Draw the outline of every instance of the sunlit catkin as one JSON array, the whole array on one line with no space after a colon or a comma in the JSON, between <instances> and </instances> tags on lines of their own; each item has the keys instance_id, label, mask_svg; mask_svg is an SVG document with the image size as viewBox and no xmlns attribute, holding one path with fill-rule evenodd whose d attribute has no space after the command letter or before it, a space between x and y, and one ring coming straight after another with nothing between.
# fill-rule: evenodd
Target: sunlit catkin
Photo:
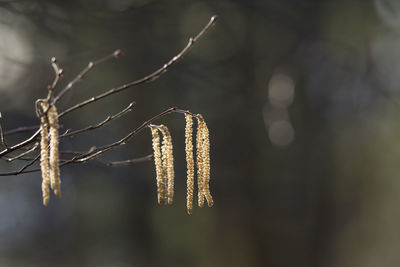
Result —
<instances>
[{"instance_id":1,"label":"sunlit catkin","mask_svg":"<svg viewBox=\"0 0 400 267\"><path fill-rule=\"evenodd\" d=\"M203 167L204 163L203 150L203 139L204 141L203 120L197 116L196 115L197 120L196 141L196 161L197 171L198 193L198 203L199 207L203 207L204 205L204 186Z\"/></svg>"},{"instance_id":2,"label":"sunlit catkin","mask_svg":"<svg viewBox=\"0 0 400 267\"><path fill-rule=\"evenodd\" d=\"M165 125L160 125L160 127L159 128L163 135L163 146L162 150L163 156L163 168L166 168L167 178L167 198L168 204L172 204L173 202L174 188L174 165L173 150L172 139L168 129ZM164 163L164 159L165 157L165 161Z\"/></svg>"},{"instance_id":3,"label":"sunlit catkin","mask_svg":"<svg viewBox=\"0 0 400 267\"><path fill-rule=\"evenodd\" d=\"M202 148L202 152L203 164L202 169L203 179L203 191L209 207L213 206L213 200L211 195L209 186L210 176L210 150L209 131L207 126L202 116L200 114L197 116L202 125L201 127L202 129L202 135L203 137L201 146Z\"/></svg>"},{"instance_id":4,"label":"sunlit catkin","mask_svg":"<svg viewBox=\"0 0 400 267\"><path fill-rule=\"evenodd\" d=\"M48 111L49 132L50 138L50 153L49 157L50 173L50 183L51 187L54 191L54 193L57 197L61 197L61 185L59 165L59 149L58 130L59 126L58 121L58 114L56 109L54 105L51 105Z\"/></svg>"},{"instance_id":5,"label":"sunlit catkin","mask_svg":"<svg viewBox=\"0 0 400 267\"><path fill-rule=\"evenodd\" d=\"M161 144L162 164L161 186L161 204L167 204L167 185L168 181L167 177L168 161L168 140L165 136L160 127L164 125L160 125L159 127L158 125L158 130L160 130L162 134L163 135Z\"/></svg>"},{"instance_id":6,"label":"sunlit catkin","mask_svg":"<svg viewBox=\"0 0 400 267\"><path fill-rule=\"evenodd\" d=\"M193 129L193 122L192 115L188 113L185 113L186 124L185 133L185 150L186 154L187 170L187 210L188 214L192 214L193 202L193 197L194 177L194 170L193 147L193 143L192 139Z\"/></svg>"},{"instance_id":7,"label":"sunlit catkin","mask_svg":"<svg viewBox=\"0 0 400 267\"><path fill-rule=\"evenodd\" d=\"M48 205L50 198L50 192L49 185L50 181L49 170L49 160L48 162L49 154L49 150L48 146L49 142L48 137L48 121L46 116L42 116L41 119L41 131L40 154L40 164L42 176L42 189L43 205L46 206Z\"/></svg>"},{"instance_id":8,"label":"sunlit catkin","mask_svg":"<svg viewBox=\"0 0 400 267\"><path fill-rule=\"evenodd\" d=\"M154 158L156 173L157 190L158 202L160 205L162 202L162 173L162 158L160 146L160 137L159 135L157 126L152 125L148 127L151 129L152 137L152 142Z\"/></svg>"}]
</instances>

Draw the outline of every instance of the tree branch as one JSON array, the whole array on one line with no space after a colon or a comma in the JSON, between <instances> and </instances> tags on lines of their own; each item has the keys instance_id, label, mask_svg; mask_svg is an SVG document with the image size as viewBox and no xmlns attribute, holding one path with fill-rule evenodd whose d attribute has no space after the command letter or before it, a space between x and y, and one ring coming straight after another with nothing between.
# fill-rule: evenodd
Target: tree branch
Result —
<instances>
[{"instance_id":1,"label":"tree branch","mask_svg":"<svg viewBox=\"0 0 400 267\"><path fill-rule=\"evenodd\" d=\"M0 137L2 145L4 146L7 151L8 147L6 142L5 139L5 135L3 130L2 121L2 114L0 111Z\"/></svg>"},{"instance_id":2,"label":"tree branch","mask_svg":"<svg viewBox=\"0 0 400 267\"><path fill-rule=\"evenodd\" d=\"M102 58L92 62L89 62L87 66L70 82L68 83L66 87L63 88L57 96L53 98L52 104L56 104L68 91L72 89L75 84L83 79L88 72L98 65L109 60L109 59L116 58L121 54L121 50L117 49L113 53Z\"/></svg>"},{"instance_id":3,"label":"tree branch","mask_svg":"<svg viewBox=\"0 0 400 267\"><path fill-rule=\"evenodd\" d=\"M213 16L208 23L194 38L190 38L188 44L175 56L171 59L165 64L163 66L152 73L142 78L137 80L120 86L109 90L101 94L86 100L67 109L59 114L59 118L60 118L73 111L94 102L113 94L118 93L132 87L148 82L153 81L160 77L164 73L174 64L179 61L208 30L214 25L216 20L217 20L217 16Z\"/></svg>"},{"instance_id":4,"label":"tree branch","mask_svg":"<svg viewBox=\"0 0 400 267\"><path fill-rule=\"evenodd\" d=\"M139 163L146 161L152 160L153 158L153 154L149 154L149 155L143 157L126 160L120 161L107 161L100 159L95 159L98 161L108 166L112 167L116 167L129 165Z\"/></svg>"},{"instance_id":5,"label":"tree branch","mask_svg":"<svg viewBox=\"0 0 400 267\"><path fill-rule=\"evenodd\" d=\"M71 137L87 131L94 130L101 127L115 119L116 119L124 115L132 110L136 103L134 102L132 102L125 108L116 114L108 117L99 123L95 125L91 125L87 127L77 130L71 132L67 130L64 134L60 135L59 139L66 137Z\"/></svg>"},{"instance_id":6,"label":"tree branch","mask_svg":"<svg viewBox=\"0 0 400 267\"><path fill-rule=\"evenodd\" d=\"M38 148L38 143L29 148L29 145L39 139L41 129L37 126L21 127L5 132L3 130L0 112L0 138L4 148L0 153L0 159L16 150L24 148L25 152L13 157L6 157L7 161L18 160L31 160L18 170L11 172L0 173L0 176L16 175L20 174L41 171L37 168L28 170L40 157L40 154L33 158L25 158L24 156L34 151ZM109 90L103 93L81 102L68 108L59 114L57 118L61 118L69 113L113 94L121 92L131 87L156 80L185 55L193 46L215 23L217 17L213 16L207 24L194 38L190 38L188 43L177 55L172 58L160 68L148 75L142 78ZM74 155L71 159L62 160L59 166L62 167L72 163L83 163L96 158L108 151L125 144L135 135L155 121L168 114L173 113L189 113L196 116L188 111L179 109L173 107L164 111L144 122L138 127L119 140L109 144L97 148L92 146L88 151L82 152L72 151ZM63 71L57 65L55 58L52 58L52 64L55 74L55 78L52 84L48 88L48 94L46 99L41 99L37 101L45 101L52 105L56 104L67 92L71 90L76 83L82 80L89 71L95 66L112 58L118 57L121 53L119 49L111 54L94 62L90 62L66 87L61 90L57 96L53 97L54 89L62 75ZM113 120L118 118L131 111L135 103L131 103L130 105L115 115L109 116L104 120L97 124L73 131L67 130L60 138L68 137L99 128ZM5 140L5 135L28 131L37 129L30 137L12 146L8 146ZM98 160L109 166L120 166L140 162L151 159L152 154L141 158L120 161L108 162L102 160ZM38 111L39 112L45 114L48 110ZM71 151L63 151L66 154Z\"/></svg>"}]
</instances>

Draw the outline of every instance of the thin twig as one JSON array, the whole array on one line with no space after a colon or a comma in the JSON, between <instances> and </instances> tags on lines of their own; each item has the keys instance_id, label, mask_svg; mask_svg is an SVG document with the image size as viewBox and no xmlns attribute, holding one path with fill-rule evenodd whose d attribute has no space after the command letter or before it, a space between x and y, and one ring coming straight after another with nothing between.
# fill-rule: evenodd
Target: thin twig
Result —
<instances>
[{"instance_id":1,"label":"thin twig","mask_svg":"<svg viewBox=\"0 0 400 267\"><path fill-rule=\"evenodd\" d=\"M137 80L120 86L109 90L101 94L86 100L67 109L59 114L59 118L60 118L69 113L75 110L113 94L118 93L132 87L148 82L153 81L158 78L170 68L174 64L180 60L193 46L197 42L214 24L217 19L217 16L213 16L208 23L194 38L190 38L188 44L175 56L171 59L165 64L163 66L152 73L142 78Z\"/></svg>"},{"instance_id":2,"label":"thin twig","mask_svg":"<svg viewBox=\"0 0 400 267\"><path fill-rule=\"evenodd\" d=\"M101 147L95 148L97 147L92 147L87 151L79 155L74 156L73 158L64 162L60 164L60 167L74 163L83 163L93 159L106 152L120 146L125 144L131 138L152 123L157 120L166 115L176 111L177 109L180 113L182 110L175 108L177 107L172 107L162 112L143 123L133 131L118 141ZM4 176L21 174L35 172L40 171L40 169L38 168L30 170L26 170L26 168L33 164L38 158L38 157L31 162L27 164L28 166L25 165L22 171L21 170L12 172L0 173L0 176Z\"/></svg>"},{"instance_id":3,"label":"thin twig","mask_svg":"<svg viewBox=\"0 0 400 267\"><path fill-rule=\"evenodd\" d=\"M0 136L2 144L5 148L7 151L8 147L7 144L5 140L5 136L2 124L2 114L0 111Z\"/></svg>"},{"instance_id":4,"label":"thin twig","mask_svg":"<svg viewBox=\"0 0 400 267\"><path fill-rule=\"evenodd\" d=\"M4 131L4 135L6 136L18 133L25 132L29 131L36 130L41 127L39 125L35 125L33 126L26 126L20 127L6 131Z\"/></svg>"},{"instance_id":5,"label":"thin twig","mask_svg":"<svg viewBox=\"0 0 400 267\"><path fill-rule=\"evenodd\" d=\"M38 137L40 133L40 129L38 129L32 136L17 144L13 146L7 148L0 152L0 158L10 153L27 145L35 141L37 137Z\"/></svg>"},{"instance_id":6,"label":"thin twig","mask_svg":"<svg viewBox=\"0 0 400 267\"><path fill-rule=\"evenodd\" d=\"M38 148L39 144L40 143L35 143L35 145L30 149L16 156L10 158L6 158L7 161L9 162L19 159L23 158L24 156L34 151ZM22 160L26 160L28 159L24 159Z\"/></svg>"},{"instance_id":7,"label":"thin twig","mask_svg":"<svg viewBox=\"0 0 400 267\"><path fill-rule=\"evenodd\" d=\"M143 157L126 160L120 161L107 161L100 159L95 159L98 161L108 166L115 167L124 166L138 163L151 160L153 158L153 154L149 154L149 155Z\"/></svg>"},{"instance_id":8,"label":"thin twig","mask_svg":"<svg viewBox=\"0 0 400 267\"><path fill-rule=\"evenodd\" d=\"M173 112L177 109L176 107L172 107L157 115L148 120L141 125L133 131L118 141L115 142L95 149L95 150L90 153L86 154L88 155L83 155L74 160L76 162L85 162L102 154L116 147L126 144L131 138L149 125L156 120L168 114Z\"/></svg>"},{"instance_id":9,"label":"thin twig","mask_svg":"<svg viewBox=\"0 0 400 267\"><path fill-rule=\"evenodd\" d=\"M216 16L213 16L208 23L194 38L190 38L188 44L175 56L160 68L148 75L140 79L109 90L103 93L75 105L67 109L59 114L59 118L73 111L96 101L134 86L148 82L153 81L158 78L170 68L174 64L180 60L193 46L214 24L217 18ZM73 163L83 163L95 158L108 151L126 143L131 138L142 130L154 121L172 112L183 113L187 113L188 111L178 109L173 107L153 117L147 121L118 141L98 148L93 147L86 152L75 155L71 160L66 160L60 164L60 167ZM89 65L56 96L50 104L54 104L59 101L62 97L66 93L92 69L94 65L105 61L120 54L118 49L114 53ZM0 153L0 158L18 149L21 149L35 141L39 136L41 130L39 129L28 138L18 144L8 147L5 143L3 130L1 128L1 134L2 142L5 147ZM24 173L40 171L38 168L29 170L26 169L35 163L39 159L40 154L17 171L5 173L0 173L0 176L15 175ZM56 61L52 59L52 65L56 75L55 79L49 89L49 93L46 100L51 100L54 89L62 74L62 70L57 66ZM89 130L99 128L111 120L113 116L109 116L107 119L94 126L90 126L74 132L66 131L65 136L71 136ZM9 134L36 129L36 127L22 127L6 132ZM22 156L18 158L23 158L23 154Z\"/></svg>"},{"instance_id":10,"label":"thin twig","mask_svg":"<svg viewBox=\"0 0 400 267\"><path fill-rule=\"evenodd\" d=\"M55 57L52 57L51 60L51 64L53 68L55 75L55 76L54 80L52 84L48 86L48 93L47 100L48 102L51 98L53 94L55 88L61 77L63 73L63 69L61 68L57 65L57 61Z\"/></svg>"},{"instance_id":11,"label":"thin twig","mask_svg":"<svg viewBox=\"0 0 400 267\"><path fill-rule=\"evenodd\" d=\"M131 102L126 108L114 115L108 117L99 123L95 125L91 125L87 127L77 130L71 132L69 129L63 134L59 137L60 139L66 137L71 137L76 135L87 131L96 129L101 127L113 120L118 118L124 115L132 110L135 104L135 102Z\"/></svg>"},{"instance_id":12,"label":"thin twig","mask_svg":"<svg viewBox=\"0 0 400 267\"><path fill-rule=\"evenodd\" d=\"M25 173L34 172L40 171L40 169L29 170L25 171L26 169L32 165L40 158L40 154L37 156L32 160L28 163L22 167L17 171L10 172L6 173L0 173L0 176L6 176L17 175Z\"/></svg>"},{"instance_id":13,"label":"thin twig","mask_svg":"<svg viewBox=\"0 0 400 267\"><path fill-rule=\"evenodd\" d=\"M95 67L95 66L100 64L109 60L109 59L116 58L121 54L121 50L117 49L113 53L106 56L102 58L92 62L89 62L87 66L70 82L63 88L57 96L53 98L52 104L56 104L68 91L72 89L75 84L83 79L87 73Z\"/></svg>"}]
</instances>

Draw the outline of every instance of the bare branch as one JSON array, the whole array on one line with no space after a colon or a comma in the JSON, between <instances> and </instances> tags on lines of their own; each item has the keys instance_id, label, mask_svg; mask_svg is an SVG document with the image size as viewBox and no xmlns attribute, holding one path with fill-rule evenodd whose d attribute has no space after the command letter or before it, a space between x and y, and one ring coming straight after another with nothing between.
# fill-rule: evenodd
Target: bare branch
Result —
<instances>
[{"instance_id":1,"label":"bare branch","mask_svg":"<svg viewBox=\"0 0 400 267\"><path fill-rule=\"evenodd\" d=\"M48 93L47 100L48 102L51 98L55 88L63 73L63 69L59 68L58 64L57 66L57 61L55 57L52 57L51 62L51 64L55 73L55 78L53 82L49 87L48 85Z\"/></svg>"},{"instance_id":2,"label":"bare branch","mask_svg":"<svg viewBox=\"0 0 400 267\"><path fill-rule=\"evenodd\" d=\"M60 167L74 163L83 163L93 159L106 152L120 146L125 144L128 141L135 135L152 123L157 120L166 115L176 111L177 110L180 114L182 110L178 110L175 106L164 111L148 120L141 125L133 131L118 141L101 147L95 148L97 147L92 147L87 151L79 155L74 156L71 160L67 160L60 164ZM14 172L0 173L0 176L16 175L19 174L36 172L41 170L38 168L30 170L25 169L30 166L37 160L38 160L39 156L38 156L29 163L19 170Z\"/></svg>"},{"instance_id":3,"label":"bare branch","mask_svg":"<svg viewBox=\"0 0 400 267\"><path fill-rule=\"evenodd\" d=\"M14 175L40 171L39 168L27 170L40 158L40 154L34 158L24 157L28 154L37 149L38 145L28 146L39 138L41 129L37 126L23 127L4 132L1 123L1 112L0 115L0 136L2 144L5 148L0 153L0 158L4 158L9 161L16 160L31 160L17 171L5 173L0 173L0 176ZM131 87L156 80L185 55L193 46L215 23L217 17L213 16L208 23L194 38L190 38L188 44L176 55L160 68L148 75L142 78L109 90L103 93L81 102L61 112L58 117L60 118L69 113L113 94L121 92ZM171 113L189 113L196 116L190 112L172 107L162 112L148 120L119 140L104 146L98 147L92 147L87 151L82 152L76 151L62 151L62 153L75 155L70 159L63 159L59 165L61 167L73 163L83 163L94 159L108 151L125 144L135 135L155 121L164 116ZM116 50L111 54L94 62L90 62L87 67L82 70L57 96L53 97L54 89L64 72L57 65L55 58L52 58L52 64L55 74L55 78L52 84L48 88L48 95L46 99L40 99L37 101L45 101L50 106L56 104L67 92L71 90L76 83L82 80L89 71L96 65L121 55L121 50ZM134 103L131 103L128 107L116 114L108 117L96 125L91 125L85 128L73 131L69 129L59 138L73 136L91 130L99 128L111 121L118 118L132 110ZM30 137L19 143L12 146L8 146L5 141L5 134L11 134L33 130L37 129ZM102 160L96 159L109 166L118 166L136 163L151 159L152 154L141 158L120 161L108 162ZM6 157L8 154L20 149L26 150L15 157ZM47 110L37 110L40 114L46 114Z\"/></svg>"},{"instance_id":4,"label":"bare branch","mask_svg":"<svg viewBox=\"0 0 400 267\"><path fill-rule=\"evenodd\" d=\"M217 19L217 16L213 16L208 23L194 38L190 38L188 44L175 56L171 59L165 64L163 66L152 73L142 78L137 80L120 86L109 90L101 94L86 100L67 109L59 114L59 118L60 118L69 113L75 110L113 94L118 93L132 87L148 82L153 81L160 77L164 73L174 64L179 61L208 30L212 27Z\"/></svg>"},{"instance_id":5,"label":"bare branch","mask_svg":"<svg viewBox=\"0 0 400 267\"><path fill-rule=\"evenodd\" d=\"M131 111L136 103L135 102L131 102L126 108L114 115L110 116L109 115L106 119L95 125L91 125L87 127L74 131L70 132L68 129L64 134L60 135L60 139L66 137L71 137L76 135L87 131L96 129L101 127L113 120L118 118L122 116Z\"/></svg>"},{"instance_id":6,"label":"bare branch","mask_svg":"<svg viewBox=\"0 0 400 267\"><path fill-rule=\"evenodd\" d=\"M22 167L17 171L10 172L4 173L0 173L0 176L6 176L17 175L30 172L36 172L41 170L39 169L37 169L25 171L26 169L32 165L40 158L40 154L37 156L32 160L28 163Z\"/></svg>"},{"instance_id":7,"label":"bare branch","mask_svg":"<svg viewBox=\"0 0 400 267\"><path fill-rule=\"evenodd\" d=\"M41 127L39 125L35 125L33 126L25 126L16 128L11 130L5 131L4 130L4 134L5 136L14 134L19 133L26 132L34 130L36 130Z\"/></svg>"},{"instance_id":8,"label":"bare branch","mask_svg":"<svg viewBox=\"0 0 400 267\"><path fill-rule=\"evenodd\" d=\"M109 59L116 58L121 54L121 50L117 49L113 53L106 56L98 60L91 62L89 62L87 66L70 82L68 83L66 87L63 88L57 96L53 99L52 104L56 104L68 91L72 89L75 84L83 79L87 73L95 67L95 66L100 64L109 60Z\"/></svg>"},{"instance_id":9,"label":"bare branch","mask_svg":"<svg viewBox=\"0 0 400 267\"><path fill-rule=\"evenodd\" d=\"M39 144L40 143L35 143L35 145L33 147L26 151L16 156L10 158L6 158L5 156L6 161L10 162L15 160L20 159L26 160L28 159L23 159L24 156L34 151L38 148Z\"/></svg>"},{"instance_id":10,"label":"bare branch","mask_svg":"<svg viewBox=\"0 0 400 267\"><path fill-rule=\"evenodd\" d=\"M153 154L149 154L149 155L143 157L137 158L121 161L107 161L100 159L95 159L98 161L108 166L115 167L124 166L139 163L146 161L152 160L153 158Z\"/></svg>"},{"instance_id":11,"label":"bare branch","mask_svg":"<svg viewBox=\"0 0 400 267\"><path fill-rule=\"evenodd\" d=\"M5 136L2 124L2 114L0 111L0 136L2 144L5 148L7 151L8 147L7 144L5 140Z\"/></svg>"},{"instance_id":12,"label":"bare branch","mask_svg":"<svg viewBox=\"0 0 400 267\"><path fill-rule=\"evenodd\" d=\"M13 146L7 148L0 152L0 158L10 153L27 145L35 141L37 137L38 137L40 133L40 129L38 129L32 136L25 140Z\"/></svg>"}]
</instances>

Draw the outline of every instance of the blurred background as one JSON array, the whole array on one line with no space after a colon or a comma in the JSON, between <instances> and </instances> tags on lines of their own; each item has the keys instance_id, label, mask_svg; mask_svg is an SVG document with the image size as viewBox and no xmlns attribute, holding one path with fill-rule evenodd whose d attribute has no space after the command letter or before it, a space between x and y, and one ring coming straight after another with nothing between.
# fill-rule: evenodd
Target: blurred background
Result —
<instances>
[{"instance_id":1,"label":"blurred background","mask_svg":"<svg viewBox=\"0 0 400 267\"><path fill-rule=\"evenodd\" d=\"M214 208L195 208L191 217L186 212L186 170L184 150L184 117L180 114L171 114L158 121L169 126L174 144L176 180L174 205L161 207L157 202L154 165L152 161L115 168L96 162L67 166L61 170L63 198L52 198L48 207L42 207L40 172L0 178L0 266L315 266L372 266L400 266L399 206L400 202L400 123L400 2L396 0L347 1L343 0L185 1L181 0L99 0L44 1L2 0L0 4L0 109L5 130L38 124L34 109L34 100L45 97L53 76L49 58L56 56L65 74L57 89L61 89L89 62L121 49L125 55L98 66L58 104L59 111L107 90L142 77L160 67L183 48L214 14L220 15L217 24L183 59L157 80L109 97L65 116L60 122L64 128L78 129L101 121L108 115L116 113L132 101L137 103L134 111L102 128L61 142L62 150L84 150L118 140L146 120L172 106L203 114L209 126L211 141L211 189L215 202ZM124 146L104 155L103 160L124 160L152 154L150 131L143 131ZM21 164L0 162L1 173L16 170ZM31 133L9 136L9 143L16 143Z\"/></svg>"}]
</instances>

